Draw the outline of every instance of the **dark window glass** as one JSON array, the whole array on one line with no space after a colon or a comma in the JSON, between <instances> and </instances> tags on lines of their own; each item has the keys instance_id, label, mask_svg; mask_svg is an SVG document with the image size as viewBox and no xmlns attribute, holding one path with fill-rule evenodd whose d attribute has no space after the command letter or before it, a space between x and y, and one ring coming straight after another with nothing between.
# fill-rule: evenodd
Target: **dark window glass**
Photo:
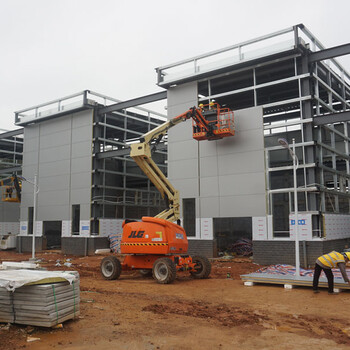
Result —
<instances>
[{"instance_id":1,"label":"dark window glass","mask_svg":"<svg viewBox=\"0 0 350 350\"><path fill-rule=\"evenodd\" d=\"M196 220L195 199L196 198L185 198L187 199L183 199L183 226L185 230L188 237L194 237L196 234L195 226Z\"/></svg>"}]
</instances>

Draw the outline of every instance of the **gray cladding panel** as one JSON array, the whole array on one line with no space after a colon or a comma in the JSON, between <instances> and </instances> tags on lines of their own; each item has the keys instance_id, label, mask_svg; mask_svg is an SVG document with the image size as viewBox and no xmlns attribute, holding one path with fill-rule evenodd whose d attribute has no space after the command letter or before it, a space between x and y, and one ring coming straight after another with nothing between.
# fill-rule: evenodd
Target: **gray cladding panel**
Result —
<instances>
[{"instance_id":1,"label":"gray cladding panel","mask_svg":"<svg viewBox=\"0 0 350 350\"><path fill-rule=\"evenodd\" d=\"M70 168L70 159L65 159L67 160L63 160L54 162L44 163L40 164L39 169L40 174L42 177L53 176L68 174L69 174Z\"/></svg>"},{"instance_id":2,"label":"gray cladding panel","mask_svg":"<svg viewBox=\"0 0 350 350\"><path fill-rule=\"evenodd\" d=\"M181 198L193 198L198 197L198 179L195 178L191 179L176 179L176 180L169 177L169 179L172 184L177 190L181 190L180 195L181 193Z\"/></svg>"},{"instance_id":3,"label":"gray cladding panel","mask_svg":"<svg viewBox=\"0 0 350 350\"><path fill-rule=\"evenodd\" d=\"M40 188L47 189L51 191L60 190L64 190L68 188L70 179L70 174L59 174L61 175L44 176L46 177L42 176L40 178Z\"/></svg>"},{"instance_id":4,"label":"gray cladding panel","mask_svg":"<svg viewBox=\"0 0 350 350\"><path fill-rule=\"evenodd\" d=\"M68 189L66 190L53 190L45 191L40 190L38 197L38 206L51 206L64 205L68 203L69 203L69 193ZM39 214L39 218L41 217Z\"/></svg>"},{"instance_id":5,"label":"gray cladding panel","mask_svg":"<svg viewBox=\"0 0 350 350\"><path fill-rule=\"evenodd\" d=\"M28 140L34 139L37 141L39 137L39 125L29 125L24 128L24 145L27 141Z\"/></svg>"},{"instance_id":6,"label":"gray cladding panel","mask_svg":"<svg viewBox=\"0 0 350 350\"><path fill-rule=\"evenodd\" d=\"M173 143L174 144L169 144L168 149L168 156L171 161L183 160L188 159L197 159L198 157L198 153L197 144L192 140L186 140L188 141L184 141Z\"/></svg>"},{"instance_id":7,"label":"gray cladding panel","mask_svg":"<svg viewBox=\"0 0 350 350\"><path fill-rule=\"evenodd\" d=\"M219 217L220 217L220 205L219 198L218 196L215 196L211 197L201 197L200 200L200 216L204 218Z\"/></svg>"},{"instance_id":8,"label":"gray cladding panel","mask_svg":"<svg viewBox=\"0 0 350 350\"><path fill-rule=\"evenodd\" d=\"M263 152L259 151L244 152L240 153L228 154L218 157L217 160L220 173L219 175L237 174L246 173L254 173L261 172L265 165L264 160Z\"/></svg>"},{"instance_id":9,"label":"gray cladding panel","mask_svg":"<svg viewBox=\"0 0 350 350\"><path fill-rule=\"evenodd\" d=\"M220 217L236 217L259 216L266 216L266 205L265 196L252 194L254 195L244 195L228 196L224 196L220 197L219 201L220 209Z\"/></svg>"},{"instance_id":10,"label":"gray cladding panel","mask_svg":"<svg viewBox=\"0 0 350 350\"><path fill-rule=\"evenodd\" d=\"M220 196L231 195L248 195L252 194L261 195L265 198L265 172L259 173L232 174L223 176L219 176L219 192Z\"/></svg>"},{"instance_id":11,"label":"gray cladding panel","mask_svg":"<svg viewBox=\"0 0 350 350\"><path fill-rule=\"evenodd\" d=\"M69 130L63 130L63 131L52 133L45 135L41 135L40 140L40 146L42 149L55 147L62 146L69 144L71 139L71 131Z\"/></svg>"},{"instance_id":12,"label":"gray cladding panel","mask_svg":"<svg viewBox=\"0 0 350 350\"><path fill-rule=\"evenodd\" d=\"M74 129L79 128L83 126L90 125L90 130L93 123L93 110L91 109L92 110L83 111L72 115L72 128Z\"/></svg>"},{"instance_id":13,"label":"gray cladding panel","mask_svg":"<svg viewBox=\"0 0 350 350\"><path fill-rule=\"evenodd\" d=\"M90 137L90 140L81 142L74 142L72 145L72 151L71 149L72 154L72 158L77 159L75 158L87 157L89 156L91 160L92 148L92 140ZM91 171L91 166L90 169Z\"/></svg>"},{"instance_id":14,"label":"gray cladding panel","mask_svg":"<svg viewBox=\"0 0 350 350\"><path fill-rule=\"evenodd\" d=\"M71 205L76 204L90 203L91 201L91 191L86 189L87 188L83 188L79 189L72 189L71 192L71 197L70 199ZM84 219L87 219L91 216L89 216Z\"/></svg>"},{"instance_id":15,"label":"gray cladding panel","mask_svg":"<svg viewBox=\"0 0 350 350\"><path fill-rule=\"evenodd\" d=\"M20 213L20 203L2 202L0 200L0 222L17 222L19 221Z\"/></svg>"},{"instance_id":16,"label":"gray cladding panel","mask_svg":"<svg viewBox=\"0 0 350 350\"><path fill-rule=\"evenodd\" d=\"M43 206L39 205L38 208L38 220L42 220L43 221L47 220L54 221L61 221L63 217L64 218L69 218L70 216L70 207L64 204L58 205L60 204L55 203L55 205L45 205Z\"/></svg>"},{"instance_id":17,"label":"gray cladding panel","mask_svg":"<svg viewBox=\"0 0 350 350\"><path fill-rule=\"evenodd\" d=\"M174 161L168 164L168 175L174 178L197 178L198 176L198 168L197 159L185 159L187 160L178 161Z\"/></svg>"},{"instance_id":18,"label":"gray cladding panel","mask_svg":"<svg viewBox=\"0 0 350 350\"><path fill-rule=\"evenodd\" d=\"M91 173L87 172L83 172L81 173L75 174L71 174L71 187L74 189L82 189L84 188L88 190L91 188L91 183L92 177Z\"/></svg>"},{"instance_id":19,"label":"gray cladding panel","mask_svg":"<svg viewBox=\"0 0 350 350\"><path fill-rule=\"evenodd\" d=\"M208 197L217 196L219 192L219 187L218 178L215 176L211 177L200 178L200 189L201 197Z\"/></svg>"},{"instance_id":20,"label":"gray cladding panel","mask_svg":"<svg viewBox=\"0 0 350 350\"><path fill-rule=\"evenodd\" d=\"M170 118L180 114L186 112L190 108L197 105L197 98L198 94L197 89L197 82L192 82L190 83L184 84L178 87L168 89L167 94L168 114L171 109Z\"/></svg>"},{"instance_id":21,"label":"gray cladding panel","mask_svg":"<svg viewBox=\"0 0 350 350\"><path fill-rule=\"evenodd\" d=\"M92 161L91 155L87 156L89 157L83 157L75 158L71 165L71 172L72 174L76 173L87 172L91 173L92 165L91 163Z\"/></svg>"},{"instance_id":22,"label":"gray cladding panel","mask_svg":"<svg viewBox=\"0 0 350 350\"><path fill-rule=\"evenodd\" d=\"M73 142L91 141L92 139L92 126L90 125L84 125L86 126L81 126L72 130L72 138Z\"/></svg>"},{"instance_id":23,"label":"gray cladding panel","mask_svg":"<svg viewBox=\"0 0 350 350\"><path fill-rule=\"evenodd\" d=\"M192 133L192 124L190 120L185 121L187 122L183 122L175 126L168 131L169 139L169 144L175 143L183 141L192 141L193 143L197 143L198 141L193 140Z\"/></svg>"},{"instance_id":24,"label":"gray cladding panel","mask_svg":"<svg viewBox=\"0 0 350 350\"><path fill-rule=\"evenodd\" d=\"M42 149L41 147L39 155L39 161L40 163L47 162L54 162L63 160L68 159L70 159L70 153L71 147L68 143L68 145L53 147Z\"/></svg>"},{"instance_id":25,"label":"gray cladding panel","mask_svg":"<svg viewBox=\"0 0 350 350\"><path fill-rule=\"evenodd\" d=\"M218 157L214 156L210 156L212 157L205 157L201 158L200 165L200 174L201 178L208 177L217 177L218 175Z\"/></svg>"},{"instance_id":26,"label":"gray cladding panel","mask_svg":"<svg viewBox=\"0 0 350 350\"><path fill-rule=\"evenodd\" d=\"M25 127L25 145L28 144L27 149L24 145L24 155L23 176L33 180L34 173L38 173L38 183L40 190L38 197L38 220L71 220L71 204L80 204L85 208L81 210L81 220L90 220L91 186L92 139L93 111L88 110L71 115L56 118L31 126ZM23 186L23 194L21 218L26 218L29 205L33 207L33 185ZM40 160L38 170L38 155Z\"/></svg>"}]
</instances>

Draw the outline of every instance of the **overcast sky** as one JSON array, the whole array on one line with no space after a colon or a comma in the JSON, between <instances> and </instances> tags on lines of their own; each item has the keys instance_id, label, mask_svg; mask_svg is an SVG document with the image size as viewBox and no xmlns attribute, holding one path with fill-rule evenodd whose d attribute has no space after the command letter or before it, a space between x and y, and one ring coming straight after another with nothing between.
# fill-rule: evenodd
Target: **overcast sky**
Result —
<instances>
[{"instance_id":1,"label":"overcast sky","mask_svg":"<svg viewBox=\"0 0 350 350\"><path fill-rule=\"evenodd\" d=\"M156 74L154 68L207 52L232 45L302 23L328 48L350 42L349 20L350 0L214 0L126 0L1 0L0 21L1 50L0 61L0 128L15 129L13 112L88 89L122 100L126 100L162 90L156 85ZM344 56L338 60L350 72L350 56Z\"/></svg>"}]
</instances>

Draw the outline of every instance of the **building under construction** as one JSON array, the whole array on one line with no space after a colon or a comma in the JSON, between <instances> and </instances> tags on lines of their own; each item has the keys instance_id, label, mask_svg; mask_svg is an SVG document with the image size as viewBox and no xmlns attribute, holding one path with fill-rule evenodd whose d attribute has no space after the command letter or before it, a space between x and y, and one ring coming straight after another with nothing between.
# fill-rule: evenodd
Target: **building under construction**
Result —
<instances>
[{"instance_id":1,"label":"building under construction","mask_svg":"<svg viewBox=\"0 0 350 350\"><path fill-rule=\"evenodd\" d=\"M166 99L168 118L175 117L193 106L216 102L235 111L235 136L223 140L204 142L193 141L191 125L187 122L171 129L166 142L160 144L153 158L181 194L182 222L188 236L191 253L199 252L211 257L224 252L231 254L234 243L241 238L252 239L254 260L259 263L294 263L295 244L293 160L288 149L283 148L277 140L284 138L290 146L295 139L295 152L298 159L297 190L298 226L301 260L304 265L312 264L316 256L333 249L343 250L350 241L349 143L350 75L337 61L335 57L350 53L350 44L328 49L301 24L278 32L156 69L159 87L164 88L162 92L123 102L88 91L16 112L16 125L23 127L24 136L22 173L24 178L32 179L37 175L39 189L35 221L33 209L33 185L23 180L18 231L18 249L30 251L33 228L35 222L37 248L60 246L64 253L87 254L108 245L107 235L120 232L122 220L155 215L165 206L160 195L129 156L129 145L146 132L164 121L163 116L140 107L150 102ZM18 147L18 157L12 167L21 166L22 151Z\"/></svg>"}]
</instances>

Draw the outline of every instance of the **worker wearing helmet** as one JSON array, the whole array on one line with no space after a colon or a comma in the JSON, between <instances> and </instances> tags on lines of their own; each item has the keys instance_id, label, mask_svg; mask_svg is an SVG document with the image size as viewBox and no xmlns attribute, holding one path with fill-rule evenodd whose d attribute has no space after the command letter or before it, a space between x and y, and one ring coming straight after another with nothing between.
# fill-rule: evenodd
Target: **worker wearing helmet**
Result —
<instances>
[{"instance_id":1,"label":"worker wearing helmet","mask_svg":"<svg viewBox=\"0 0 350 350\"><path fill-rule=\"evenodd\" d=\"M328 285L328 294L335 294L333 289L334 287L334 278L333 274L332 269L338 267L340 270L344 280L346 282L350 285L350 282L346 272L346 264L350 259L350 252L341 253L334 251L323 255L319 257L316 261L314 274L313 281L313 289L314 293L319 293L318 286L319 279L322 269L327 277Z\"/></svg>"}]
</instances>

